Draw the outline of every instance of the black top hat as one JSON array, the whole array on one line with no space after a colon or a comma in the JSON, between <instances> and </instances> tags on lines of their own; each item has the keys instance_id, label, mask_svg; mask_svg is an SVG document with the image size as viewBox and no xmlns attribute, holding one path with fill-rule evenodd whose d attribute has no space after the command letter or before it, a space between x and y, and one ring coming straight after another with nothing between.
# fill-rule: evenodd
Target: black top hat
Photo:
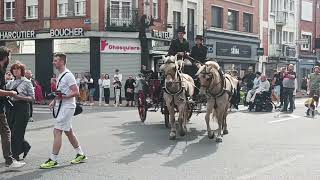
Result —
<instances>
[{"instance_id":1,"label":"black top hat","mask_svg":"<svg viewBox=\"0 0 320 180\"><path fill-rule=\"evenodd\" d=\"M194 39L204 40L203 36L201 35L196 35L196 38Z\"/></svg>"},{"instance_id":2,"label":"black top hat","mask_svg":"<svg viewBox=\"0 0 320 180\"><path fill-rule=\"evenodd\" d=\"M183 26L179 26L177 30L177 32L181 32L186 33L185 31L185 27Z\"/></svg>"}]
</instances>

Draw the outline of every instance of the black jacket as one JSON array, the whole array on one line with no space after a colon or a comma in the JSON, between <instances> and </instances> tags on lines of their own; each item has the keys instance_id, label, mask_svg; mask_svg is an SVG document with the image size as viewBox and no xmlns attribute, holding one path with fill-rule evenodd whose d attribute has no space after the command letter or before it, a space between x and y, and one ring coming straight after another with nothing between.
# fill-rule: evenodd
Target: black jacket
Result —
<instances>
[{"instance_id":1,"label":"black jacket","mask_svg":"<svg viewBox=\"0 0 320 180\"><path fill-rule=\"evenodd\" d=\"M3 70L0 66L0 89L3 90L5 89L5 70ZM0 113L4 113L5 97L0 97Z\"/></svg>"},{"instance_id":2,"label":"black jacket","mask_svg":"<svg viewBox=\"0 0 320 180\"><path fill-rule=\"evenodd\" d=\"M199 47L196 45L192 47L191 53L191 57L195 59L196 60L200 61L201 63L205 63L205 61L207 57L207 47L202 45L199 46Z\"/></svg>"},{"instance_id":3,"label":"black jacket","mask_svg":"<svg viewBox=\"0 0 320 180\"><path fill-rule=\"evenodd\" d=\"M173 41L172 39L169 50L168 55L172 55L173 56L177 54L179 52L190 52L189 45L188 41L185 39L184 38L183 43L180 43L179 39L174 39Z\"/></svg>"}]
</instances>

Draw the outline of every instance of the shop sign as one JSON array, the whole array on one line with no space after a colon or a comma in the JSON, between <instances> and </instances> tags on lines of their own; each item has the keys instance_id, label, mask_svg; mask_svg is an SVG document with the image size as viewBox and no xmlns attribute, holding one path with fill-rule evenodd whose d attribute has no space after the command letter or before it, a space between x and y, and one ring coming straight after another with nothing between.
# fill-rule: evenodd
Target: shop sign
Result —
<instances>
[{"instance_id":1,"label":"shop sign","mask_svg":"<svg viewBox=\"0 0 320 180\"><path fill-rule=\"evenodd\" d=\"M141 51L140 42L136 39L129 39L109 38L107 39L101 39L100 44L100 52L105 53L122 53L126 54L133 53L141 53Z\"/></svg>"},{"instance_id":2,"label":"shop sign","mask_svg":"<svg viewBox=\"0 0 320 180\"><path fill-rule=\"evenodd\" d=\"M50 32L50 36L53 37L65 37L80 36L84 36L84 29L82 28L67 28L63 29L51 29Z\"/></svg>"},{"instance_id":3,"label":"shop sign","mask_svg":"<svg viewBox=\"0 0 320 180\"><path fill-rule=\"evenodd\" d=\"M216 55L219 56L237 57L250 58L251 56L251 46L245 45L234 44L226 43L217 42L216 45Z\"/></svg>"},{"instance_id":4,"label":"shop sign","mask_svg":"<svg viewBox=\"0 0 320 180\"><path fill-rule=\"evenodd\" d=\"M18 31L4 32L0 32L0 39L26 39L35 38L36 36L36 35L35 31L31 30L33 31Z\"/></svg>"},{"instance_id":5,"label":"shop sign","mask_svg":"<svg viewBox=\"0 0 320 180\"><path fill-rule=\"evenodd\" d=\"M170 43L169 41L153 40L152 41L152 50L157 51L168 51L170 47Z\"/></svg>"},{"instance_id":6,"label":"shop sign","mask_svg":"<svg viewBox=\"0 0 320 180\"><path fill-rule=\"evenodd\" d=\"M152 37L161 39L170 40L172 39L172 37L169 32L164 31L152 30L151 35Z\"/></svg>"}]
</instances>

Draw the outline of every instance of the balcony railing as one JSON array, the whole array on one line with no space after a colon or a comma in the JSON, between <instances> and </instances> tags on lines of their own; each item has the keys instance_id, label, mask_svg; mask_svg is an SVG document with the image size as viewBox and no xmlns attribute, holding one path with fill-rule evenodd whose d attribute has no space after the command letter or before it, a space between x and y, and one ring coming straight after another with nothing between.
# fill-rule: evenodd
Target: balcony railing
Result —
<instances>
[{"instance_id":1,"label":"balcony railing","mask_svg":"<svg viewBox=\"0 0 320 180\"><path fill-rule=\"evenodd\" d=\"M276 24L276 25L283 26L287 24L288 20L288 13L283 11L277 11L279 12L275 12L276 18L275 16Z\"/></svg>"},{"instance_id":2,"label":"balcony railing","mask_svg":"<svg viewBox=\"0 0 320 180\"><path fill-rule=\"evenodd\" d=\"M105 30L110 31L131 31L136 32L134 31L139 31L138 26L139 26L138 9L134 9L124 8L121 9L117 8L118 9L112 8L108 8L107 11L107 17L105 25Z\"/></svg>"}]
</instances>

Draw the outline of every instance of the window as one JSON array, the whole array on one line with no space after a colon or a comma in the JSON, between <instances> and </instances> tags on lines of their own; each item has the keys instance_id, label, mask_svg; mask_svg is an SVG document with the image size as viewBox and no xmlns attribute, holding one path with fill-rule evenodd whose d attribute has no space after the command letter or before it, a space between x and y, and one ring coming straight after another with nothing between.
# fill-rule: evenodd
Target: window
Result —
<instances>
[{"instance_id":1,"label":"window","mask_svg":"<svg viewBox=\"0 0 320 180\"><path fill-rule=\"evenodd\" d=\"M75 12L75 16L85 16L86 14L86 0L75 0L75 4L74 6Z\"/></svg>"},{"instance_id":2,"label":"window","mask_svg":"<svg viewBox=\"0 0 320 180\"><path fill-rule=\"evenodd\" d=\"M308 43L307 44L303 44L301 49L304 50L311 50L311 35L309 35L303 34L302 37L302 39L308 39Z\"/></svg>"},{"instance_id":3,"label":"window","mask_svg":"<svg viewBox=\"0 0 320 180\"><path fill-rule=\"evenodd\" d=\"M281 44L281 36L282 32L279 30L277 30L276 33L276 44Z\"/></svg>"},{"instance_id":4,"label":"window","mask_svg":"<svg viewBox=\"0 0 320 180\"><path fill-rule=\"evenodd\" d=\"M284 42L288 42L288 32L287 31L283 31L283 40Z\"/></svg>"},{"instance_id":5,"label":"window","mask_svg":"<svg viewBox=\"0 0 320 180\"><path fill-rule=\"evenodd\" d=\"M158 0L153 0L153 17L154 19L158 19L159 18L158 15Z\"/></svg>"},{"instance_id":6,"label":"window","mask_svg":"<svg viewBox=\"0 0 320 180\"><path fill-rule=\"evenodd\" d=\"M253 16L252 14L244 13L243 16L243 21L244 31L247 32L252 32L253 30L253 25L252 27L253 21Z\"/></svg>"},{"instance_id":7,"label":"window","mask_svg":"<svg viewBox=\"0 0 320 180\"><path fill-rule=\"evenodd\" d=\"M194 41L195 34L196 32L195 33L196 28L195 23L195 18L194 14L195 10L190 8L188 8L188 20L187 33L187 37L189 41L190 39L190 43Z\"/></svg>"},{"instance_id":8,"label":"window","mask_svg":"<svg viewBox=\"0 0 320 180\"><path fill-rule=\"evenodd\" d=\"M26 19L37 19L38 17L38 0L27 0L26 3Z\"/></svg>"},{"instance_id":9,"label":"window","mask_svg":"<svg viewBox=\"0 0 320 180\"><path fill-rule=\"evenodd\" d=\"M295 10L295 6L294 8L295 4L294 0L291 0L290 3L290 11L294 11Z\"/></svg>"},{"instance_id":10,"label":"window","mask_svg":"<svg viewBox=\"0 0 320 180\"><path fill-rule=\"evenodd\" d=\"M271 13L274 13L275 11L275 0L270 0L271 5L270 3L270 9Z\"/></svg>"},{"instance_id":11,"label":"window","mask_svg":"<svg viewBox=\"0 0 320 180\"><path fill-rule=\"evenodd\" d=\"M275 34L275 30L274 29L270 29L270 44L274 44Z\"/></svg>"},{"instance_id":12,"label":"window","mask_svg":"<svg viewBox=\"0 0 320 180\"><path fill-rule=\"evenodd\" d=\"M110 11L111 15L110 14L111 18L116 19L122 18L123 19L130 19L131 17L131 3L129 2L123 2L115 1L111 1L111 7Z\"/></svg>"},{"instance_id":13,"label":"window","mask_svg":"<svg viewBox=\"0 0 320 180\"><path fill-rule=\"evenodd\" d=\"M129 19L130 17L130 2L122 2L122 18L125 19Z\"/></svg>"},{"instance_id":14,"label":"window","mask_svg":"<svg viewBox=\"0 0 320 180\"><path fill-rule=\"evenodd\" d=\"M289 3L288 0L284 0L284 9L287 10L288 8Z\"/></svg>"},{"instance_id":15,"label":"window","mask_svg":"<svg viewBox=\"0 0 320 180\"><path fill-rule=\"evenodd\" d=\"M120 10L120 2L111 1L111 18L119 18Z\"/></svg>"},{"instance_id":16,"label":"window","mask_svg":"<svg viewBox=\"0 0 320 180\"><path fill-rule=\"evenodd\" d=\"M289 32L289 42L292 43L294 42L294 32Z\"/></svg>"},{"instance_id":17,"label":"window","mask_svg":"<svg viewBox=\"0 0 320 180\"><path fill-rule=\"evenodd\" d=\"M60 17L66 17L68 13L68 0L58 0L57 5L57 11L58 9L57 16Z\"/></svg>"},{"instance_id":18,"label":"window","mask_svg":"<svg viewBox=\"0 0 320 180\"><path fill-rule=\"evenodd\" d=\"M219 7L213 6L212 9L212 25L213 27L222 28L222 17L223 9Z\"/></svg>"},{"instance_id":19,"label":"window","mask_svg":"<svg viewBox=\"0 0 320 180\"><path fill-rule=\"evenodd\" d=\"M177 29L181 24L181 12L173 11L173 23L174 37L175 39L177 36L177 32L176 34Z\"/></svg>"},{"instance_id":20,"label":"window","mask_svg":"<svg viewBox=\"0 0 320 180\"><path fill-rule=\"evenodd\" d=\"M7 21L14 21L15 19L15 0L5 0L4 3L4 20Z\"/></svg>"},{"instance_id":21,"label":"window","mask_svg":"<svg viewBox=\"0 0 320 180\"><path fill-rule=\"evenodd\" d=\"M229 10L228 11L228 29L231 30L238 30L238 13L237 11Z\"/></svg>"}]
</instances>

